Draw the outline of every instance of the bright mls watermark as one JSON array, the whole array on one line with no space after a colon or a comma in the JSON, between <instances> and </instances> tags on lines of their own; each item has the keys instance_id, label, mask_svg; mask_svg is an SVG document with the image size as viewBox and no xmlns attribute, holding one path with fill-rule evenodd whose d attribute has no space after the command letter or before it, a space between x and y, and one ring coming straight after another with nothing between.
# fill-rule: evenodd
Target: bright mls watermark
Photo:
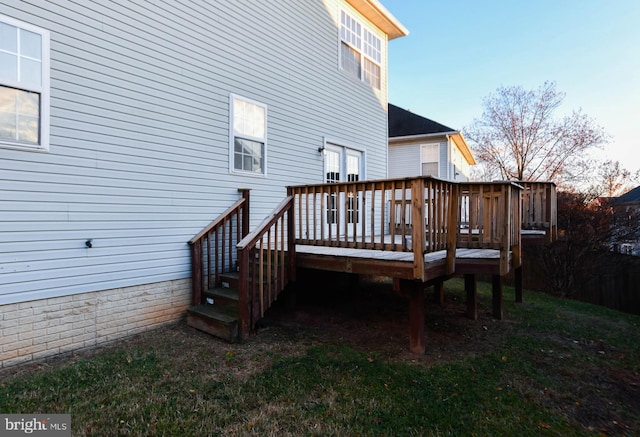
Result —
<instances>
[{"instance_id":1,"label":"bright mls watermark","mask_svg":"<svg viewBox=\"0 0 640 437\"><path fill-rule=\"evenodd\" d=\"M46 437L52 436L59 437L71 437L71 414L0 414L0 436L22 436L27 435L31 436Z\"/></svg>"}]
</instances>

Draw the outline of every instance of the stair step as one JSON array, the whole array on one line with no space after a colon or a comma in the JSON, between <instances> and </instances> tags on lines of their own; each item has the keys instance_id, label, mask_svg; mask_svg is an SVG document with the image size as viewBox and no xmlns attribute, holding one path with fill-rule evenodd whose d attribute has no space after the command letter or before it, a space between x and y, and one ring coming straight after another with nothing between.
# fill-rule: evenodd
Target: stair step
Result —
<instances>
[{"instance_id":1,"label":"stair step","mask_svg":"<svg viewBox=\"0 0 640 437\"><path fill-rule=\"evenodd\" d=\"M237 272L227 272L220 275L220 279L222 283L222 288L228 288L237 289L238 287L239 277L239 273Z\"/></svg>"},{"instance_id":2,"label":"stair step","mask_svg":"<svg viewBox=\"0 0 640 437\"><path fill-rule=\"evenodd\" d=\"M218 287L218 288L209 289L203 293L206 299L211 299L214 302L207 302L211 305L212 304L219 307L235 307L237 310L238 300L238 293L236 289L232 288L222 288Z\"/></svg>"},{"instance_id":3,"label":"stair step","mask_svg":"<svg viewBox=\"0 0 640 437\"><path fill-rule=\"evenodd\" d=\"M217 307L214 305L203 304L191 307L187 311L187 324L192 327L220 338L232 343L238 341L238 323L237 306L234 312L230 307Z\"/></svg>"}]
</instances>

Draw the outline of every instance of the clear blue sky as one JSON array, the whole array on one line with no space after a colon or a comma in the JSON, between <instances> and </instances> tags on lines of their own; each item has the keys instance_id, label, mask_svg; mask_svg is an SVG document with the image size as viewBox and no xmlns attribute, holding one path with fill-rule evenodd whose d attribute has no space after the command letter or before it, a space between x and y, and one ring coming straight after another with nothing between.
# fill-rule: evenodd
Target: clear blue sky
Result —
<instances>
[{"instance_id":1,"label":"clear blue sky","mask_svg":"<svg viewBox=\"0 0 640 437\"><path fill-rule=\"evenodd\" d=\"M556 82L558 90L567 94L558 115L580 108L606 130L612 138L597 158L618 160L629 170L640 170L640 0L381 0L385 7L409 29L409 35L389 42L389 102L456 129L462 129L482 114L482 99L501 86L521 86L527 89L535 89L547 80Z\"/></svg>"}]
</instances>

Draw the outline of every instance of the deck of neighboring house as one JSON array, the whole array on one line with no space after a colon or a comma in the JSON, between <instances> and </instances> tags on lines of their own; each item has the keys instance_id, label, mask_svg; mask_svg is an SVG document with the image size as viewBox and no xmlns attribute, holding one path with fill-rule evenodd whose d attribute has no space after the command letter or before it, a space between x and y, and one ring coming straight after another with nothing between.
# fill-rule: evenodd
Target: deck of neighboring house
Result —
<instances>
[{"instance_id":1,"label":"deck of neighboring house","mask_svg":"<svg viewBox=\"0 0 640 437\"><path fill-rule=\"evenodd\" d=\"M411 351L422 354L425 349L425 286L433 284L436 296L442 296L442 283L453 275L464 275L467 294L467 315L477 319L476 294L476 274L491 275L493 287L493 316L502 319L502 278L513 270L516 278L516 300L522 301L522 241L549 242L556 238L555 187L552 183L515 183L511 182L457 183L427 177L290 186L285 200L257 227L249 233L249 192L245 190L240 200L192 240L194 307L188 311L189 325L232 341L244 339L285 287L295 285L297 268L393 277L395 290L407 298L409 303L409 346Z\"/></svg>"}]
</instances>

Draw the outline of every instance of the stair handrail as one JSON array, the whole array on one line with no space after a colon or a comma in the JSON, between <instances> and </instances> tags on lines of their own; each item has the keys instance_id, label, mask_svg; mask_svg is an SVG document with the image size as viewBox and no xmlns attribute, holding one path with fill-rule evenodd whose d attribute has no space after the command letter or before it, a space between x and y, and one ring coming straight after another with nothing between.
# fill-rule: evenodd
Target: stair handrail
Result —
<instances>
[{"instance_id":1,"label":"stair handrail","mask_svg":"<svg viewBox=\"0 0 640 437\"><path fill-rule=\"evenodd\" d=\"M288 194L276 207L256 228L245 236L236 246L238 251L239 269L238 295L239 301L239 336L241 340L246 339L253 326L289 282L295 280L295 248L293 232L293 196ZM288 257L285 263L285 253Z\"/></svg>"},{"instance_id":2,"label":"stair handrail","mask_svg":"<svg viewBox=\"0 0 640 437\"><path fill-rule=\"evenodd\" d=\"M217 228L223 223L225 219L232 215L237 211L244 205L245 201L244 199L240 199L222 213L201 231L190 240L188 242L189 245L193 245L199 240L200 240L207 234Z\"/></svg>"},{"instance_id":3,"label":"stair handrail","mask_svg":"<svg viewBox=\"0 0 640 437\"><path fill-rule=\"evenodd\" d=\"M234 270L234 264L237 259L232 242L240 240L249 232L249 211L250 189L241 188L237 190L242 194L242 198L237 201L210 223L201 231L188 241L190 248L192 263L192 302L195 306L203 302L203 290L205 286L209 289L218 285L220 275L224 270L229 271ZM220 244L223 250L217 250ZM229 225L228 235L226 225ZM235 224L235 236L234 233L234 222ZM222 233L222 238L218 237Z\"/></svg>"}]
</instances>

